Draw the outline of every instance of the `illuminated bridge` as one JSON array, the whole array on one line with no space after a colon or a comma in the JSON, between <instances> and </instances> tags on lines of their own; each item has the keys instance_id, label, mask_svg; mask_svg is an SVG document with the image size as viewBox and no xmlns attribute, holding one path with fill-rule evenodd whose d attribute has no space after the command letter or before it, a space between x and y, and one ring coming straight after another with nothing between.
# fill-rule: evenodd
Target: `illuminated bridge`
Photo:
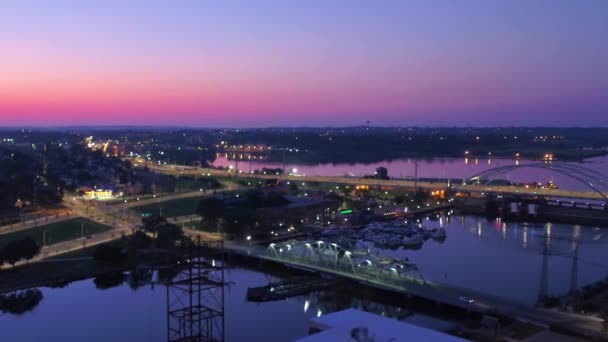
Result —
<instances>
[{"instance_id":1,"label":"illuminated bridge","mask_svg":"<svg viewBox=\"0 0 608 342\"><path fill-rule=\"evenodd\" d=\"M492 186L491 182L494 177L502 176L511 172L526 169L547 170L574 180L590 190L586 192L571 191L554 189L525 189L528 194L530 192L536 195L546 196L588 199L608 200L608 177L596 171L577 165L569 163L534 163L530 164L511 165L493 168L479 173L464 181L463 184L457 184L453 189L460 190L479 191L479 187L486 190L493 189L507 193L513 193L513 187L509 186ZM521 193L523 189L517 188L516 193Z\"/></svg>"},{"instance_id":2,"label":"illuminated bridge","mask_svg":"<svg viewBox=\"0 0 608 342\"><path fill-rule=\"evenodd\" d=\"M383 180L377 179L366 179L351 177L307 176L251 174L240 172L239 176L244 178L267 179L275 179L281 181L292 181L300 183L314 182L351 185L349 186L366 185L370 187L414 189L416 187L430 191L435 190L449 189L458 191L479 192L501 192L505 194L538 196L575 199L608 201L608 179L598 172L570 163L555 163L542 163L524 164L499 167L484 171L465 180L466 185L442 182L419 181L398 179ZM492 177L499 176L515 170L526 169L545 169L564 175L585 185L590 191L573 191L562 189L539 189L511 186L492 185L487 182ZM186 175L195 177L208 176L236 176L236 170L203 169L177 165L159 165L149 164L148 167L154 171L177 176ZM136 165L144 166L136 159L132 159Z\"/></svg>"},{"instance_id":3,"label":"illuminated bridge","mask_svg":"<svg viewBox=\"0 0 608 342\"><path fill-rule=\"evenodd\" d=\"M227 251L244 256L281 264L290 267L352 280L365 285L398 293L408 296L420 297L436 303L450 305L474 312L506 315L504 316L521 319L548 326L558 326L569 331L581 334L593 334L597 332L601 323L588 317L564 312L545 310L527 306L489 295L445 284L425 280L414 264L407 260L400 260L385 258L370 252L365 246L351 243L347 241L296 241L292 240L280 243L273 243L267 246L247 246L232 244L224 245Z\"/></svg>"}]
</instances>

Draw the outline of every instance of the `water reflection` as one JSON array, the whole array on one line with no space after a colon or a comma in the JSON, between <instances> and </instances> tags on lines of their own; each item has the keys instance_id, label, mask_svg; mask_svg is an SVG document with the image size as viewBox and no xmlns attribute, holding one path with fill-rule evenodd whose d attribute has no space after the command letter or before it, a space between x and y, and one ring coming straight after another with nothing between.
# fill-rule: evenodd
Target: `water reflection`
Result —
<instances>
[{"instance_id":1,"label":"water reflection","mask_svg":"<svg viewBox=\"0 0 608 342\"><path fill-rule=\"evenodd\" d=\"M438 282L471 289L531 305L535 303L543 286L537 279L545 277L547 281L546 293L552 295L562 295L568 293L573 287L579 287L604 279L608 271L608 239L592 227L561 224L532 224L508 222L480 217L461 216L456 219L442 224L449 237L443 245L429 240L418 250L410 250L398 249L394 251L386 250L382 252L393 258L407 258L416 264L426 279ZM439 221L425 221L426 228L431 229L439 226ZM546 275L541 274L546 267Z\"/></svg>"},{"instance_id":2,"label":"water reflection","mask_svg":"<svg viewBox=\"0 0 608 342\"><path fill-rule=\"evenodd\" d=\"M34 288L20 291L15 291L8 293L0 294L0 312L6 314L21 315L33 310L43 300L43 293L38 289Z\"/></svg>"},{"instance_id":3,"label":"water reflection","mask_svg":"<svg viewBox=\"0 0 608 342\"><path fill-rule=\"evenodd\" d=\"M128 274L129 279L139 278L135 291L128 282L99 290L92 279L74 282L63 288L41 288L45 298L32 312L20 316L10 315L0 315L0 328L3 340L28 342L48 340L47 331L53 331L53 340L102 342L107 341L166 341L167 335L166 312L166 293L164 286L158 286L160 290L155 290L153 285L158 277L156 271L151 278ZM226 341L290 341L307 335L309 318L348 308L356 308L395 318L410 318L419 311L416 303L410 304L405 296L396 297L381 291L370 290L355 284L342 284L331 289L274 302L260 303L250 303L245 300L248 287L265 285L268 281L268 275L256 271L239 268L232 268L225 271L228 282L225 299ZM426 314L434 315L433 311L425 311ZM78 324L68 324L64 322L78 322ZM422 305L432 309L436 306Z\"/></svg>"},{"instance_id":4,"label":"water reflection","mask_svg":"<svg viewBox=\"0 0 608 342\"><path fill-rule=\"evenodd\" d=\"M512 159L501 159L491 158L483 159L469 155L462 158L430 158L418 160L404 159L389 160L367 164L362 163L344 164L311 164L287 163L287 169L297 169L299 174L305 174L311 176L340 176L361 177L367 174L373 174L376 168L382 166L387 168L390 176L400 178L417 177L426 178L443 178L462 179L496 167L537 163L537 161L522 159L517 155ZM522 183L527 182L544 182L552 180L561 188L576 190L588 190L577 181L551 171L535 169L532 173L530 170L516 170L504 176L512 182ZM604 174L608 172L608 157L598 157L585 160L585 167ZM252 170L265 168L284 168L283 162L250 161L246 167L239 163L241 170ZM226 167L235 167L235 162L219 156L212 165ZM471 158L476 159L472 163Z\"/></svg>"}]
</instances>

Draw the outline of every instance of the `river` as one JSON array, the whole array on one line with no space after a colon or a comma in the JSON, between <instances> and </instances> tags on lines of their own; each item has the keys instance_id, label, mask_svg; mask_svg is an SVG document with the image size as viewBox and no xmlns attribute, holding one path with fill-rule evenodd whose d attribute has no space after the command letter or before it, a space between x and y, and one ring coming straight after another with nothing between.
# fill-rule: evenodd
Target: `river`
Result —
<instances>
[{"instance_id":1,"label":"river","mask_svg":"<svg viewBox=\"0 0 608 342\"><path fill-rule=\"evenodd\" d=\"M604 279L608 273L608 237L604 230L592 227L555 224L504 223L475 216L446 216L423 221L428 228L443 225L447 232L447 239L442 242L427 240L420 250L382 250L384 254L401 258L407 257L416 264L426 279L472 289L533 306L538 295L541 282L545 233L549 234L547 272L548 294L558 295L566 293L571 287L573 258L573 237L577 237L579 243L576 284L580 286ZM4 340L25 342L49 340L84 341L166 341L166 291L164 285L146 286L133 290L126 284L106 290L98 290L91 279L73 283L63 288L43 288L44 299L32 311L19 316L8 314L0 315L0 329ZM237 267L226 271L226 279L230 284L225 291L226 341L288 341L307 335L309 318L335 310L330 306L320 304L321 300L316 294L263 304L249 303L245 300L247 287L266 285L270 277L260 272ZM405 311L412 308L400 307Z\"/></svg>"},{"instance_id":2,"label":"river","mask_svg":"<svg viewBox=\"0 0 608 342\"><path fill-rule=\"evenodd\" d=\"M544 162L522 159L494 159L472 157L459 159L453 158L400 159L367 164L360 163L348 164L286 164L286 169L301 175L314 176L340 176L361 177L365 175L372 175L377 167L386 167L390 177L401 178L415 177L417 163L417 174L419 178L431 178L458 179L469 178L481 172L497 167L515 165L537 164ZM543 169L520 168L500 177L513 182L543 182L552 181L556 183L558 187L571 190L590 190L587 186L578 181L557 172ZM572 162L571 164L584 167L608 175L608 156L587 159L583 162ZM265 168L283 168L283 164L279 162L257 161L243 161L238 164L239 169L244 172L248 172ZM220 155L212 165L225 167L236 166L236 162ZM602 190L608 192L608 188Z\"/></svg>"},{"instance_id":3,"label":"river","mask_svg":"<svg viewBox=\"0 0 608 342\"><path fill-rule=\"evenodd\" d=\"M574 256L574 248L578 246L578 251L575 275L575 286L580 287L590 283L605 279L608 274L608 235L603 228L562 224L533 224L492 220L476 216L440 216L442 221L424 220L423 223L427 228L444 227L448 237L442 243L429 238L419 250L399 249L395 251L381 250L382 254L402 259L406 257L417 265L422 275L429 280L474 290L529 305L534 305L539 295L543 262L543 253L546 242L548 251L547 264L547 295L563 295L570 291Z\"/></svg>"},{"instance_id":4,"label":"river","mask_svg":"<svg viewBox=\"0 0 608 342\"><path fill-rule=\"evenodd\" d=\"M456 216L445 213L423 223L429 228L443 226L447 232L447 239L442 242L427 240L420 250L383 250L382 253L400 258L407 257L416 264L426 279L472 289L533 306L541 287L544 244L548 242L546 259L548 294L559 295L566 293L573 283L578 287L606 278L608 271L608 235L603 228L562 224L541 224L507 223L474 216ZM0 315L0 329L3 341L25 342L50 340L81 341L166 341L166 289L162 286L145 286L133 291L127 284L106 290L97 290L91 279L73 283L64 288L43 288L44 300L30 312L18 316L7 314ZM306 335L308 331L308 320L319 312L325 313L332 310L313 304L320 302L314 294L277 302L258 304L246 302L247 287L265 285L268 280L264 273L241 268L227 270L227 280L231 283L226 292L226 341L289 341ZM516 161L504 159L480 160L435 159L418 161L418 177L464 178L496 166L513 165ZM348 174L355 176L372 173L379 166L387 167L390 175L402 178L414 175L415 161L407 159L371 164L354 164L288 165L302 174L331 176ZM542 181L553 180L561 187L582 187L569 179L546 170L524 169L509 176L512 181ZM608 174L608 158L602 156L580 165ZM243 170L282 166L278 163L252 163L238 164ZM233 165L231 161L217 159L216 165ZM578 241L578 253L575 259L575 244L573 240Z\"/></svg>"},{"instance_id":5,"label":"river","mask_svg":"<svg viewBox=\"0 0 608 342\"><path fill-rule=\"evenodd\" d=\"M103 290L97 289L93 281L89 279L72 283L63 288L42 288L44 297L40 304L31 311L19 316L8 314L0 315L0 329L3 341L19 342L50 341L84 341L95 342L118 341L167 341L166 288L159 285L153 286L147 285L134 290L125 283L120 286ZM265 285L267 281L265 274L245 269L238 268L226 270L226 279L232 284L226 288L225 305L226 341L288 341L308 335L308 319L317 313L313 308L304 312L305 299L301 298L262 304L246 302L246 291L249 286Z\"/></svg>"}]
</instances>

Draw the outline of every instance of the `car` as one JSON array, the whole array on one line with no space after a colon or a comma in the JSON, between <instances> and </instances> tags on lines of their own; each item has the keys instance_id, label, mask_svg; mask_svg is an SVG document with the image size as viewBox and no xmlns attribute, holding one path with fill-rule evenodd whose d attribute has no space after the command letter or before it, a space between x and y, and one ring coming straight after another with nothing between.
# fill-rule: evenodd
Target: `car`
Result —
<instances>
[{"instance_id":1,"label":"car","mask_svg":"<svg viewBox=\"0 0 608 342\"><path fill-rule=\"evenodd\" d=\"M474 301L473 299L466 297L462 296L464 297L460 297L459 300L466 303L472 304Z\"/></svg>"}]
</instances>

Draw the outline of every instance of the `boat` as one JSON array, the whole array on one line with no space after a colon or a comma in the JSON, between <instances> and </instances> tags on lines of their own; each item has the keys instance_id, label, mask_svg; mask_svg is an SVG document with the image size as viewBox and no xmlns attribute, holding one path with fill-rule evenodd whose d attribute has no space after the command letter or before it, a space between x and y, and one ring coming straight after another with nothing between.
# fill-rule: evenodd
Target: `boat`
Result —
<instances>
[{"instance_id":1,"label":"boat","mask_svg":"<svg viewBox=\"0 0 608 342\"><path fill-rule=\"evenodd\" d=\"M419 248L423 245L424 241L423 239L417 237L414 237L410 238L405 238L402 243L402 245L406 248L410 248L415 249Z\"/></svg>"}]
</instances>

